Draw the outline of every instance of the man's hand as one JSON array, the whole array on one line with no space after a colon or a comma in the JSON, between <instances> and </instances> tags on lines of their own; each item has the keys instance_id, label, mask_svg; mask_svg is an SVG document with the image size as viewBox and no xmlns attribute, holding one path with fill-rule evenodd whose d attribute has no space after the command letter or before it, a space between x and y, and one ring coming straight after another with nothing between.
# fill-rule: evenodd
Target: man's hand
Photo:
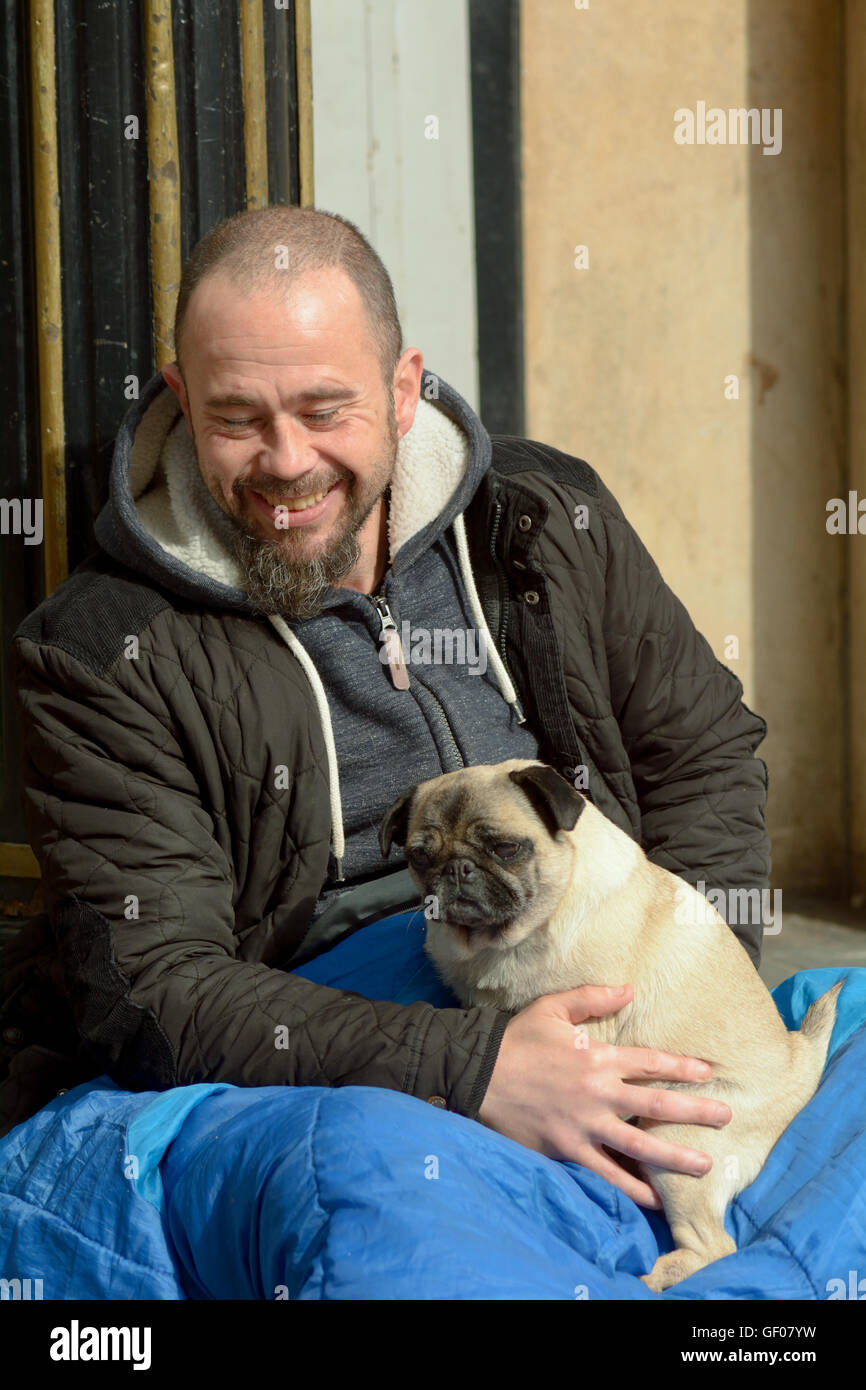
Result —
<instances>
[{"instance_id":1,"label":"man's hand","mask_svg":"<svg viewBox=\"0 0 866 1390\"><path fill-rule=\"evenodd\" d=\"M575 1026L588 1018L599 1018L617 1012L632 1000L632 986L587 986L539 998L516 1015L506 1026L497 1061L478 1117L485 1125L551 1158L576 1162L605 1178L640 1205L661 1210L661 1199L647 1183L627 1172L603 1152L602 1146L672 1171L702 1176L712 1165L709 1155L665 1142L621 1119L621 1115L635 1115L661 1121L722 1126L732 1118L728 1105L688 1093L628 1084L646 1080L697 1082L711 1078L711 1067L701 1060L640 1048L618 1047L590 1040L587 1047L576 1046Z\"/></svg>"}]
</instances>

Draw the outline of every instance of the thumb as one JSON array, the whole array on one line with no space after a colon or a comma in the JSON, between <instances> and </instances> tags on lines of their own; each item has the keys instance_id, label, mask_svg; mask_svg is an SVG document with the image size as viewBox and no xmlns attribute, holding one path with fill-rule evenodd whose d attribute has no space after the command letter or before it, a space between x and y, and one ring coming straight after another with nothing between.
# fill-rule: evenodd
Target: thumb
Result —
<instances>
[{"instance_id":1,"label":"thumb","mask_svg":"<svg viewBox=\"0 0 866 1390\"><path fill-rule=\"evenodd\" d=\"M557 1011L572 1023L576 1024L588 1018L602 1017L616 1012L631 1000L633 993L632 985L613 987L598 985L584 985L571 990L561 992L547 997L552 1001L556 1000Z\"/></svg>"}]
</instances>

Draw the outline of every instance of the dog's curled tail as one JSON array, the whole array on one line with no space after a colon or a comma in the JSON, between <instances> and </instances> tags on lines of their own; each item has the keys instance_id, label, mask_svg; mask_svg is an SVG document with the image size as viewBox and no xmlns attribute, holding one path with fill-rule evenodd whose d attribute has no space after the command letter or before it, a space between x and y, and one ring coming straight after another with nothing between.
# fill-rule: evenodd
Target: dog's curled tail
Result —
<instances>
[{"instance_id":1,"label":"dog's curled tail","mask_svg":"<svg viewBox=\"0 0 866 1390\"><path fill-rule=\"evenodd\" d=\"M828 1049L837 1014L837 998L845 982L844 978L837 982L821 996L811 1004L806 1013L798 1035L808 1042L811 1065L814 1075L814 1085L816 1089L824 1068Z\"/></svg>"}]
</instances>

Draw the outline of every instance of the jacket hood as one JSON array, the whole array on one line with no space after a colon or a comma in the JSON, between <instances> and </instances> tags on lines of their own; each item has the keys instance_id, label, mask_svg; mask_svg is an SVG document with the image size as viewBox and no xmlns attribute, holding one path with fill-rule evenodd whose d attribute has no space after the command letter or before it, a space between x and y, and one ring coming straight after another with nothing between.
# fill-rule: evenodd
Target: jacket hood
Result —
<instances>
[{"instance_id":1,"label":"jacket hood","mask_svg":"<svg viewBox=\"0 0 866 1390\"><path fill-rule=\"evenodd\" d=\"M230 551L234 526L210 495L198 469L193 443L177 396L158 371L121 422L109 477L109 499L94 523L96 540L111 557L174 592L203 605L262 613L241 587L242 574ZM474 580L462 514L491 462L491 439L476 414L454 389L433 373L424 372L414 422L398 444L391 484L388 518L389 560L393 574L402 571L451 524L469 605L503 698L513 707L520 723L526 722L514 686L489 631ZM341 881L345 843L337 752L327 694L315 665L304 645L282 615L270 612L267 619L298 660L310 682L324 736L328 762L331 838L337 881Z\"/></svg>"},{"instance_id":2,"label":"jacket hood","mask_svg":"<svg viewBox=\"0 0 866 1390\"><path fill-rule=\"evenodd\" d=\"M183 597L214 607L260 612L242 588L242 573L232 555L233 523L212 498L202 478L180 403L160 372L155 373L124 417L116 439L109 479L109 498L95 522L96 540L111 557ZM391 483L388 522L390 563L395 574L404 569L446 529L468 505L491 461L491 441L478 416L456 391L435 374L425 371L413 425L399 441Z\"/></svg>"}]
</instances>

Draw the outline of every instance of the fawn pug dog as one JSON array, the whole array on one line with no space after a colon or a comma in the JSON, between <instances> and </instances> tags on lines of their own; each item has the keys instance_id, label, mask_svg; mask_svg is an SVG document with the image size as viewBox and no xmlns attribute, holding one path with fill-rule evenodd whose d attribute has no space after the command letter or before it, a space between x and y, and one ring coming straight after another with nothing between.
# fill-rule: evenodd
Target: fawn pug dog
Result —
<instances>
[{"instance_id":1,"label":"fawn pug dog","mask_svg":"<svg viewBox=\"0 0 866 1390\"><path fill-rule=\"evenodd\" d=\"M538 761L512 760L495 765L473 766L426 781L406 792L390 809L380 830L380 846L386 858L393 843L403 844L411 875L421 892L437 901L427 926L425 950L464 1007L486 1004L516 1013L540 996L589 984L633 984L633 999L614 1015L585 1023L590 1038L619 1046L651 1048L705 1059L713 1069L711 1081L635 1083L690 1091L727 1102L733 1118L722 1128L640 1119L638 1123L669 1142L706 1151L714 1162L708 1174L697 1177L638 1163L638 1171L659 1193L677 1248L659 1258L643 1281L657 1293L737 1248L723 1225L728 1202L753 1181L778 1138L813 1094L821 1077L836 1014L837 983L810 1007L799 1032L789 1032L740 942L708 900L678 877L649 861L640 847L554 770Z\"/></svg>"}]
</instances>

